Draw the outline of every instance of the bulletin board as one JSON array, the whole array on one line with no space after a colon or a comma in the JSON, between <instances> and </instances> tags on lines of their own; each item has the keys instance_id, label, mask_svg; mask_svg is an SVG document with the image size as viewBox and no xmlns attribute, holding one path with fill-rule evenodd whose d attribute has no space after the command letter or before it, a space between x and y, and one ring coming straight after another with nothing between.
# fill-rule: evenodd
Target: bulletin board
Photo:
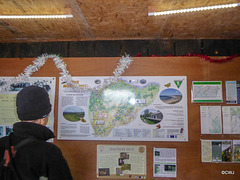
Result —
<instances>
[{"instance_id":1,"label":"bulletin board","mask_svg":"<svg viewBox=\"0 0 240 180\"><path fill-rule=\"evenodd\" d=\"M240 80L239 70L240 64L240 57L235 58L230 61L221 63L211 62L205 60L199 57L134 57L132 63L128 69L124 72L123 76L187 76L187 98L188 120L188 141L181 142L151 141L111 141L77 140L62 140L54 139L54 144L60 147L70 167L74 180L87 179L93 180L98 179L96 174L97 162L97 147L99 144L104 145L142 145L146 146L146 154L147 174L146 179L150 180L155 179L175 179L173 178L165 178L153 177L153 154L154 148L172 148L176 149L177 165L177 180L204 179L212 180L219 179L240 179L240 163L201 163L201 140L220 140L231 139L240 140L240 134L201 134L200 110L200 106L211 105L226 106L226 100L225 83L223 83L223 102L209 103L192 103L191 98L191 89L192 81L223 81ZM92 58L62 58L67 65L67 68L72 76L112 76L120 57L96 57ZM2 58L0 61L0 76L17 76L22 73L26 66L31 64L34 58ZM56 77L56 89L54 115L55 122L54 127L54 131L57 136L58 108L59 72L50 58L43 67L32 75L32 77Z\"/></svg>"}]
</instances>

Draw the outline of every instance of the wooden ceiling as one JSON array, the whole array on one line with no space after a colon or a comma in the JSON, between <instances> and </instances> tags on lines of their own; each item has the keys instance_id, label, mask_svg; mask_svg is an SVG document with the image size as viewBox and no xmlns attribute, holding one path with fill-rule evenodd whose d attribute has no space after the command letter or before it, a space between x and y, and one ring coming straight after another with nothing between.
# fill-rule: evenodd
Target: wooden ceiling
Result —
<instances>
[{"instance_id":1,"label":"wooden ceiling","mask_svg":"<svg viewBox=\"0 0 240 180\"><path fill-rule=\"evenodd\" d=\"M222 4L238 3L238 0L216 0L212 1L208 0L0 0L0 15L35 15L42 14L46 15L53 14L62 14L71 13L74 18L60 19L0 19L0 43L19 42L54 41L84 41L101 40L144 39L240 39L240 7L225 9L178 14L159 16L148 16L148 9L153 8L158 11L182 9L189 8Z\"/></svg>"}]
</instances>

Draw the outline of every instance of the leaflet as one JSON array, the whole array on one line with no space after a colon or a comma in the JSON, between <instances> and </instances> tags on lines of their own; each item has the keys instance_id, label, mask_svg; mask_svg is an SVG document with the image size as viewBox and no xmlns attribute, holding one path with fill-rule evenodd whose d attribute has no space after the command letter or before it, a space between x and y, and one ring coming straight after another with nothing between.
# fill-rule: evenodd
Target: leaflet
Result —
<instances>
[{"instance_id":1,"label":"leaflet","mask_svg":"<svg viewBox=\"0 0 240 180\"><path fill-rule=\"evenodd\" d=\"M118 178L125 179L146 179L146 146L140 146L142 145L137 146L129 145L126 146L122 145L97 145L97 177L100 178L108 178L113 179L115 178L120 179Z\"/></svg>"},{"instance_id":2,"label":"leaflet","mask_svg":"<svg viewBox=\"0 0 240 180\"><path fill-rule=\"evenodd\" d=\"M210 140L201 140L201 161L204 162L212 162L212 141Z\"/></svg>"},{"instance_id":3,"label":"leaflet","mask_svg":"<svg viewBox=\"0 0 240 180\"><path fill-rule=\"evenodd\" d=\"M239 163L240 161L240 140L233 140L233 158L234 160L232 161L237 162Z\"/></svg>"},{"instance_id":4,"label":"leaflet","mask_svg":"<svg viewBox=\"0 0 240 180\"><path fill-rule=\"evenodd\" d=\"M176 154L176 149L170 148L155 148L154 146L153 162L154 160L153 167L153 177L177 177L177 171Z\"/></svg>"},{"instance_id":5,"label":"leaflet","mask_svg":"<svg viewBox=\"0 0 240 180\"><path fill-rule=\"evenodd\" d=\"M226 103L229 104L240 104L240 81L226 81Z\"/></svg>"}]
</instances>

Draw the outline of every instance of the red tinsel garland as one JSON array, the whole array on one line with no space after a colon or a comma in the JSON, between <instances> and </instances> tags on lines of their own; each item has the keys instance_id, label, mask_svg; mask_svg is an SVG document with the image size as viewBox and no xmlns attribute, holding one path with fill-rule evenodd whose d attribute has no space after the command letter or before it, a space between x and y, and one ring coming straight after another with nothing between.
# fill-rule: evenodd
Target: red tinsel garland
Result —
<instances>
[{"instance_id":1,"label":"red tinsel garland","mask_svg":"<svg viewBox=\"0 0 240 180\"><path fill-rule=\"evenodd\" d=\"M178 56L181 57L198 57L202 58L207 61L211 62L215 62L220 63L229 61L236 57L239 57L239 55L233 55L226 58L220 59L213 59L206 55L193 54L189 53L187 55L183 56ZM141 54L139 53L135 56L137 57L141 57ZM163 56L159 56L158 54L158 56L154 55L151 56L154 57L165 57ZM166 57L174 57L171 55L167 55L169 56L165 56Z\"/></svg>"}]
</instances>

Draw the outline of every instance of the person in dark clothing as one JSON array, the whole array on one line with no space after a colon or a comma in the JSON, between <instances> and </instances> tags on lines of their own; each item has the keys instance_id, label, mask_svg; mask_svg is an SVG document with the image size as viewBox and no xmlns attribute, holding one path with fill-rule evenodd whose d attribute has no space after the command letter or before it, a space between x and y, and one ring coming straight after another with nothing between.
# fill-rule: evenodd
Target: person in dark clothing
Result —
<instances>
[{"instance_id":1,"label":"person in dark clothing","mask_svg":"<svg viewBox=\"0 0 240 180\"><path fill-rule=\"evenodd\" d=\"M38 180L42 178L49 180L72 180L72 176L70 170L66 161L62 154L61 150L55 145L49 142L45 142L48 140L55 137L52 131L46 127L45 127L48 121L48 116L51 111L51 106L48 94L45 89L35 86L28 86L30 87L23 88L17 95L16 103L17 107L17 112L18 116L21 121L14 124L13 127L13 134L11 137L11 145L13 146L17 144L23 140L30 137L34 137L36 140L30 142L18 149L14 157L15 167L18 173L22 180ZM6 137L0 138L0 159L3 159L5 149L4 144Z\"/></svg>"}]
</instances>

